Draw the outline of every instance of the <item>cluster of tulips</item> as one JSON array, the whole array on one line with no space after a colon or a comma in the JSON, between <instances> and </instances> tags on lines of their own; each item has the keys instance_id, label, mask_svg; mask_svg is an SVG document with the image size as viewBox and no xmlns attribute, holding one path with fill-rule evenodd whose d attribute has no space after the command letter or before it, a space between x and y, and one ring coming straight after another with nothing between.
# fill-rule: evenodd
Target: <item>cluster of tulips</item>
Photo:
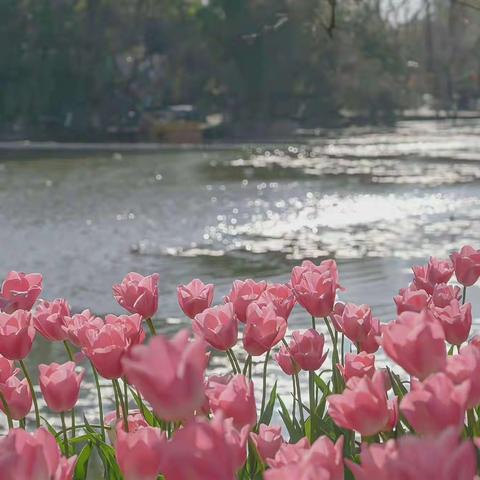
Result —
<instances>
[{"instance_id":1,"label":"cluster of tulips","mask_svg":"<svg viewBox=\"0 0 480 480\"><path fill-rule=\"evenodd\" d=\"M341 288L335 261L326 260L317 265L307 260L293 268L289 284L271 284L250 280L236 281L221 304L212 307L215 288L196 279L178 287L178 304L191 322L191 329L182 329L172 339L156 333L153 319L158 307L158 275L142 276L133 272L112 288L115 299L129 313L98 318L88 310L72 315L66 300L37 301L42 289L42 275L9 272L0 291L0 405L10 428L0 440L0 479L66 480L88 478L94 451L106 478L134 480L220 480L249 479L282 480L408 480L412 479L471 480L477 477L477 449L480 445L480 339L471 335L472 308L466 301L467 289L480 278L480 252L467 245L444 261L431 257L427 265L413 267L413 282L394 297L398 315L393 322L381 324L368 306L340 302L337 297ZM48 410L60 414L61 426L57 432L50 422L53 414L41 416L27 361L36 335L65 345L65 364L38 365L40 390ZM75 410L85 371L81 365L89 363L95 382L99 409L79 422ZM274 361L291 380L292 392L288 401L277 393L277 383L267 389L268 363ZM311 329L287 333L288 319L297 302L310 316ZM232 372L207 376L211 355L225 355ZM112 383L116 409L104 414L105 381ZM263 377L255 398L251 367L256 363L263 365ZM375 353L381 347L390 361L387 368L376 368ZM321 329L330 337L327 343ZM448 284L454 275L457 283ZM243 348L239 347L239 329Z\"/></svg>"}]
</instances>

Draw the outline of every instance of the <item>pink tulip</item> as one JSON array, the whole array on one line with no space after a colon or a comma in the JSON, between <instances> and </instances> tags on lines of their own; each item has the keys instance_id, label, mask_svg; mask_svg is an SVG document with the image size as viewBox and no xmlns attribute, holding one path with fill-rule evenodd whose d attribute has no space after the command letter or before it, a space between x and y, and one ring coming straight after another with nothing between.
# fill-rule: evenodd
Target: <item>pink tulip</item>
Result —
<instances>
[{"instance_id":1,"label":"pink tulip","mask_svg":"<svg viewBox=\"0 0 480 480\"><path fill-rule=\"evenodd\" d=\"M387 355L410 374L422 379L444 368L447 356L443 329L439 322L435 319L429 311L425 310L421 313L405 312L399 315L398 319L384 327L381 344Z\"/></svg>"},{"instance_id":2,"label":"pink tulip","mask_svg":"<svg viewBox=\"0 0 480 480\"><path fill-rule=\"evenodd\" d=\"M75 456L68 459L61 457L60 450L54 437L45 428L40 428L33 433L29 433L22 429L11 429L6 436L0 439L0 478L7 480L71 480L75 462Z\"/></svg>"},{"instance_id":3,"label":"pink tulip","mask_svg":"<svg viewBox=\"0 0 480 480\"><path fill-rule=\"evenodd\" d=\"M390 440L382 444L363 444L360 457L361 466L348 459L345 462L357 480L413 480L424 479L447 480L473 480L476 472L476 455L474 447L470 441L460 442L458 434L454 429L450 428L435 436L427 437L419 437L411 435L401 437L398 441Z\"/></svg>"},{"instance_id":4,"label":"pink tulip","mask_svg":"<svg viewBox=\"0 0 480 480\"><path fill-rule=\"evenodd\" d=\"M31 313L25 310L17 310L10 314L4 313L0 313L0 354L11 360L22 360L30 353L35 335L35 330L32 323L32 317Z\"/></svg>"},{"instance_id":5,"label":"pink tulip","mask_svg":"<svg viewBox=\"0 0 480 480\"><path fill-rule=\"evenodd\" d=\"M394 301L396 305L397 309L397 314L400 314L406 311L420 312L426 308L427 308L431 300L431 296L424 290L418 289L414 286L410 287L405 289L401 289L398 296L397 294L394 298Z\"/></svg>"},{"instance_id":6,"label":"pink tulip","mask_svg":"<svg viewBox=\"0 0 480 480\"><path fill-rule=\"evenodd\" d=\"M451 301L455 299L459 301L461 300L461 291L459 287L445 284L436 284L433 290L432 297L432 301L434 305L439 308L443 308L450 305Z\"/></svg>"},{"instance_id":7,"label":"pink tulip","mask_svg":"<svg viewBox=\"0 0 480 480\"><path fill-rule=\"evenodd\" d=\"M324 336L313 329L309 329L302 333L296 330L292 334L292 339L289 345L291 355L302 370L313 371L318 370L324 362L328 352L323 353L325 341Z\"/></svg>"},{"instance_id":8,"label":"pink tulip","mask_svg":"<svg viewBox=\"0 0 480 480\"><path fill-rule=\"evenodd\" d=\"M358 345L359 351L365 351L369 353L373 353L378 350L378 343L376 337L380 335L380 331L379 320L372 316L371 308L367 305L357 305L350 303L344 305L341 315L333 315L335 322L336 328L354 343Z\"/></svg>"},{"instance_id":9,"label":"pink tulip","mask_svg":"<svg viewBox=\"0 0 480 480\"><path fill-rule=\"evenodd\" d=\"M236 470L238 470L244 465L247 458L247 443L249 435L250 426L246 425L239 430L235 427L232 418L229 418L223 421L223 424L215 422L217 428L221 425L219 432L224 434L225 441L230 448L233 462Z\"/></svg>"},{"instance_id":10,"label":"pink tulip","mask_svg":"<svg viewBox=\"0 0 480 480\"><path fill-rule=\"evenodd\" d=\"M50 341L62 341L67 339L68 335L63 327L64 327L64 318L70 316L70 308L67 302L63 299L56 299L51 302L43 300L37 305L33 319L33 323L36 330L45 338Z\"/></svg>"},{"instance_id":11,"label":"pink tulip","mask_svg":"<svg viewBox=\"0 0 480 480\"><path fill-rule=\"evenodd\" d=\"M236 344L238 335L238 323L235 317L233 305L231 302L221 305L206 309L201 313L197 314L193 320L192 327L194 333L205 340L210 345L218 350L225 351L231 348Z\"/></svg>"},{"instance_id":12,"label":"pink tulip","mask_svg":"<svg viewBox=\"0 0 480 480\"><path fill-rule=\"evenodd\" d=\"M235 313L239 321L246 323L246 313L248 305L254 301L256 301L265 290L267 285L265 281L258 282L258 283L251 279L244 280L246 281L236 280L234 282L231 291L225 298L225 302L231 302L233 305Z\"/></svg>"},{"instance_id":13,"label":"pink tulip","mask_svg":"<svg viewBox=\"0 0 480 480\"><path fill-rule=\"evenodd\" d=\"M292 285L298 302L308 313L314 317L324 317L330 315L333 309L336 293L336 284L334 279L328 273L320 274L315 271L306 271L301 277L299 283L294 283L292 278Z\"/></svg>"},{"instance_id":14,"label":"pink tulip","mask_svg":"<svg viewBox=\"0 0 480 480\"><path fill-rule=\"evenodd\" d=\"M113 286L113 294L118 303L124 308L131 313L136 313L140 315L145 319L150 318L155 314L158 308L158 287L159 275L155 273L146 277L134 272L130 272L122 281L121 283Z\"/></svg>"},{"instance_id":15,"label":"pink tulip","mask_svg":"<svg viewBox=\"0 0 480 480\"><path fill-rule=\"evenodd\" d=\"M4 281L0 291L0 310L6 313L10 314L17 310L30 310L39 296L42 290L42 275L38 273L33 273L27 274L20 272L10 271Z\"/></svg>"},{"instance_id":16,"label":"pink tulip","mask_svg":"<svg viewBox=\"0 0 480 480\"><path fill-rule=\"evenodd\" d=\"M237 468L238 454L237 448L225 441L226 434L223 429L223 419L217 418L210 422L204 419L197 417L184 427L176 431L171 441L167 443L165 458L162 468L162 472L167 480L234 480Z\"/></svg>"},{"instance_id":17,"label":"pink tulip","mask_svg":"<svg viewBox=\"0 0 480 480\"><path fill-rule=\"evenodd\" d=\"M359 354L347 353L345 357L345 365L338 364L337 366L346 382L351 378L356 377L361 378L366 376L372 378L375 372L375 356L372 354L368 354L364 352L360 352Z\"/></svg>"},{"instance_id":18,"label":"pink tulip","mask_svg":"<svg viewBox=\"0 0 480 480\"><path fill-rule=\"evenodd\" d=\"M480 251L476 250L472 247L467 245L461 248L460 252L456 252L451 255L454 267L456 277L459 283L466 287L472 286L477 281L480 276Z\"/></svg>"},{"instance_id":19,"label":"pink tulip","mask_svg":"<svg viewBox=\"0 0 480 480\"><path fill-rule=\"evenodd\" d=\"M0 391L3 395L8 406L12 419L19 420L27 416L31 409L32 405L32 395L27 380L25 379L21 381L14 375L13 375L5 381L5 383L0 384ZM4 410L3 402L0 402L0 408L3 412Z\"/></svg>"},{"instance_id":20,"label":"pink tulip","mask_svg":"<svg viewBox=\"0 0 480 480\"><path fill-rule=\"evenodd\" d=\"M391 430L391 426L394 421L397 414L394 403L390 405L387 401L383 372L376 372L371 380L369 377L353 378L347 382L347 387L342 394L336 394L328 396L329 408L329 413L332 419L338 426L359 432L362 435L370 436L378 433L382 431Z\"/></svg>"},{"instance_id":21,"label":"pink tulip","mask_svg":"<svg viewBox=\"0 0 480 480\"><path fill-rule=\"evenodd\" d=\"M278 450L274 458L275 459L268 459L267 464L272 468L279 468L294 464L299 463L308 451L310 447L309 440L305 437L294 444L288 443L283 443Z\"/></svg>"},{"instance_id":22,"label":"pink tulip","mask_svg":"<svg viewBox=\"0 0 480 480\"><path fill-rule=\"evenodd\" d=\"M270 469L265 472L265 480L289 480L293 479L300 480L344 480L343 453L343 436L335 444L327 437L323 436L317 439L310 449L305 451L296 462L291 462L284 466Z\"/></svg>"},{"instance_id":23,"label":"pink tulip","mask_svg":"<svg viewBox=\"0 0 480 480\"><path fill-rule=\"evenodd\" d=\"M273 459L284 442L281 432L281 427L268 426L264 424L260 424L258 434L253 432L250 433L250 437L257 450L260 457L265 463L269 459Z\"/></svg>"},{"instance_id":24,"label":"pink tulip","mask_svg":"<svg viewBox=\"0 0 480 480\"><path fill-rule=\"evenodd\" d=\"M445 372L455 385L459 385L466 381L470 381L470 388L468 393L467 408L473 408L480 404L480 375L477 374L480 370L480 350L476 347L472 345L468 345L462 349L458 355L448 357Z\"/></svg>"},{"instance_id":25,"label":"pink tulip","mask_svg":"<svg viewBox=\"0 0 480 480\"><path fill-rule=\"evenodd\" d=\"M140 344L144 342L146 336L144 331L142 327L142 317L138 314L127 315L123 315L117 316L109 314L105 318L105 324L115 325L123 330L126 338L130 345Z\"/></svg>"},{"instance_id":26,"label":"pink tulip","mask_svg":"<svg viewBox=\"0 0 480 480\"><path fill-rule=\"evenodd\" d=\"M246 324L243 339L243 344L245 349L250 355L255 356L261 355L268 351L283 339L287 328L287 323L284 317L277 315L275 308L272 304L264 305L260 305L253 301L247 308L246 319Z\"/></svg>"},{"instance_id":27,"label":"pink tulip","mask_svg":"<svg viewBox=\"0 0 480 480\"><path fill-rule=\"evenodd\" d=\"M402 400L400 407L402 413L417 433L435 435L449 427L456 427L458 432L462 428L470 386L469 380L456 386L443 372L429 376L423 383L417 381L412 384L412 389Z\"/></svg>"},{"instance_id":28,"label":"pink tulip","mask_svg":"<svg viewBox=\"0 0 480 480\"><path fill-rule=\"evenodd\" d=\"M434 316L439 320L443 328L447 342L453 345L459 345L468 339L468 338L472 324L472 307L470 303L462 305L455 298L447 307L441 308L434 308L433 311Z\"/></svg>"},{"instance_id":29,"label":"pink tulip","mask_svg":"<svg viewBox=\"0 0 480 480\"><path fill-rule=\"evenodd\" d=\"M161 472L160 471L166 447L166 438L164 433L159 429L147 426L141 427L134 431L127 433L121 428L117 428L117 440L115 446L116 458L121 471L124 476L125 480L155 480Z\"/></svg>"},{"instance_id":30,"label":"pink tulip","mask_svg":"<svg viewBox=\"0 0 480 480\"><path fill-rule=\"evenodd\" d=\"M122 417L117 417L117 411L113 411L108 413L104 417L104 425L110 429L107 431L109 439L112 445L115 445L117 436L116 433L116 429L121 429L125 430L124 426L124 422ZM149 425L139 410L130 410L127 417L128 421L128 429L129 433L134 432L140 428L144 427L148 427Z\"/></svg>"},{"instance_id":31,"label":"pink tulip","mask_svg":"<svg viewBox=\"0 0 480 480\"><path fill-rule=\"evenodd\" d=\"M102 319L93 315L87 308L82 313L64 317L64 326L61 327L67 335L69 340L78 347L82 346L86 343L85 332L90 329L94 329L99 330L103 327L104 323Z\"/></svg>"},{"instance_id":32,"label":"pink tulip","mask_svg":"<svg viewBox=\"0 0 480 480\"><path fill-rule=\"evenodd\" d=\"M434 257L431 257L427 266L427 276L432 283L435 284L448 283L454 272L454 267L450 259L438 259Z\"/></svg>"},{"instance_id":33,"label":"pink tulip","mask_svg":"<svg viewBox=\"0 0 480 480\"><path fill-rule=\"evenodd\" d=\"M291 278L292 289L297 284L301 282L301 278L308 272L314 272L320 275L326 274L333 279L336 289L343 289L338 282L339 278L337 265L335 261L336 260L328 259L323 261L318 265L308 260L304 260L301 265L302 266L297 266L292 269Z\"/></svg>"},{"instance_id":34,"label":"pink tulip","mask_svg":"<svg viewBox=\"0 0 480 480\"><path fill-rule=\"evenodd\" d=\"M300 366L295 361L291 355L288 349L282 344L279 350L275 357L278 364L284 373L291 376L297 373L301 370Z\"/></svg>"},{"instance_id":35,"label":"pink tulip","mask_svg":"<svg viewBox=\"0 0 480 480\"><path fill-rule=\"evenodd\" d=\"M258 304L263 305L271 304L274 306L276 314L282 317L287 321L296 302L295 295L289 284L269 284L264 292L262 293L257 301Z\"/></svg>"},{"instance_id":36,"label":"pink tulip","mask_svg":"<svg viewBox=\"0 0 480 480\"><path fill-rule=\"evenodd\" d=\"M238 429L242 429L245 425L254 426L257 420L257 416L253 383L242 375L236 375L232 377L227 377L211 376L207 382L206 393L209 400L210 407L213 413L221 412L225 418L233 418L233 425Z\"/></svg>"},{"instance_id":37,"label":"pink tulip","mask_svg":"<svg viewBox=\"0 0 480 480\"><path fill-rule=\"evenodd\" d=\"M16 373L16 371L14 367L14 362L0 355L0 385L6 382L7 379Z\"/></svg>"},{"instance_id":38,"label":"pink tulip","mask_svg":"<svg viewBox=\"0 0 480 480\"><path fill-rule=\"evenodd\" d=\"M115 379L120 378L123 374L123 370L121 361L130 344L123 329L117 325L109 324L105 324L100 329L94 328L88 328L83 332L84 338L83 351L93 364L100 375L108 379Z\"/></svg>"},{"instance_id":39,"label":"pink tulip","mask_svg":"<svg viewBox=\"0 0 480 480\"><path fill-rule=\"evenodd\" d=\"M200 279L195 279L186 285L179 285L177 288L177 294L178 302L180 307L187 317L193 319L197 314L201 313L212 305L214 293L214 285L210 284L205 285Z\"/></svg>"},{"instance_id":40,"label":"pink tulip","mask_svg":"<svg viewBox=\"0 0 480 480\"><path fill-rule=\"evenodd\" d=\"M136 387L153 408L156 414L161 418L167 420L182 420L193 415L194 411L200 409L204 402L204 384L203 379L207 361L204 343L199 340L189 341L189 331L185 329L179 332L170 340L162 336L154 336L148 345L134 345L122 361L124 370L129 382Z\"/></svg>"},{"instance_id":41,"label":"pink tulip","mask_svg":"<svg viewBox=\"0 0 480 480\"><path fill-rule=\"evenodd\" d=\"M75 364L72 360L63 364L52 363L49 365L41 364L38 366L40 374L39 379L41 390L48 407L53 411L58 413L68 411L74 407L78 400L80 385L83 379L85 373L83 369L80 373L75 373Z\"/></svg>"}]
</instances>

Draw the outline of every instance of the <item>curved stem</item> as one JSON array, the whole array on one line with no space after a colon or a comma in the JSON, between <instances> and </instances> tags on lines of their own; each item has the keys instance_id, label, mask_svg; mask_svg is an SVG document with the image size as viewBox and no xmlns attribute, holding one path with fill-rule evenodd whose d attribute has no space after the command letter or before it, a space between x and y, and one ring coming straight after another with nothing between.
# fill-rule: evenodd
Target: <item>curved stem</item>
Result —
<instances>
[{"instance_id":1,"label":"curved stem","mask_svg":"<svg viewBox=\"0 0 480 480\"><path fill-rule=\"evenodd\" d=\"M2 403L4 412L7 418L9 429L12 429L13 427L13 421L12 419L10 410L5 398L1 392L0 393L0 400Z\"/></svg>"},{"instance_id":2,"label":"curved stem","mask_svg":"<svg viewBox=\"0 0 480 480\"><path fill-rule=\"evenodd\" d=\"M157 333L152 320L151 318L150 318L145 319L145 320L149 329L150 333L152 336L156 336L157 334Z\"/></svg>"},{"instance_id":3,"label":"curved stem","mask_svg":"<svg viewBox=\"0 0 480 480\"><path fill-rule=\"evenodd\" d=\"M62 426L63 435L64 447L65 456L69 457L69 447L67 434L67 430L65 420L65 414L64 412L60 412L60 414Z\"/></svg>"},{"instance_id":4,"label":"curved stem","mask_svg":"<svg viewBox=\"0 0 480 480\"><path fill-rule=\"evenodd\" d=\"M119 402L122 410L122 415L123 425L124 431L128 433L129 430L128 425L128 417L124 400L122 394L121 388L118 379L112 379L112 381L113 387L117 389L117 393L119 398Z\"/></svg>"},{"instance_id":5,"label":"curved stem","mask_svg":"<svg viewBox=\"0 0 480 480\"><path fill-rule=\"evenodd\" d=\"M244 376L246 375L248 371L249 363L251 363L252 359L252 356L249 354L246 359L242 373Z\"/></svg>"},{"instance_id":6,"label":"curved stem","mask_svg":"<svg viewBox=\"0 0 480 480\"><path fill-rule=\"evenodd\" d=\"M303 404L301 396L301 391L298 372L294 374L297 387L298 400L299 406L299 410L301 421L302 426L305 432L305 423L303 409Z\"/></svg>"},{"instance_id":7,"label":"curved stem","mask_svg":"<svg viewBox=\"0 0 480 480\"><path fill-rule=\"evenodd\" d=\"M316 329L316 323L315 318L312 314L312 327L315 331Z\"/></svg>"},{"instance_id":8,"label":"curved stem","mask_svg":"<svg viewBox=\"0 0 480 480\"><path fill-rule=\"evenodd\" d=\"M101 391L99 379L97 372L92 362L90 361L91 366L94 377L95 384L96 386L98 403L99 407L99 417L100 423L102 426L102 439L104 442L106 438L105 433L104 417L103 410L102 396Z\"/></svg>"},{"instance_id":9,"label":"curved stem","mask_svg":"<svg viewBox=\"0 0 480 480\"><path fill-rule=\"evenodd\" d=\"M262 400L260 414L260 420L262 416L265 408L266 396L266 391L267 387L266 382L267 370L268 362L270 354L270 350L269 349L266 353L265 358L263 372L263 385Z\"/></svg>"},{"instance_id":10,"label":"curved stem","mask_svg":"<svg viewBox=\"0 0 480 480\"><path fill-rule=\"evenodd\" d=\"M292 375L293 393L293 398L292 415L292 419L295 419L296 415L296 386L295 377L296 376Z\"/></svg>"},{"instance_id":11,"label":"curved stem","mask_svg":"<svg viewBox=\"0 0 480 480\"><path fill-rule=\"evenodd\" d=\"M236 374L237 374L236 366L234 360L233 360L231 355L230 350L226 350L225 352L228 358L232 368L234 376Z\"/></svg>"},{"instance_id":12,"label":"curved stem","mask_svg":"<svg viewBox=\"0 0 480 480\"><path fill-rule=\"evenodd\" d=\"M241 373L241 369L237 359L232 349L231 348L227 350L227 354L228 354L233 367L234 365L234 374L235 372L239 374Z\"/></svg>"},{"instance_id":13,"label":"curved stem","mask_svg":"<svg viewBox=\"0 0 480 480\"><path fill-rule=\"evenodd\" d=\"M315 420L315 392L314 388L315 386L313 374L314 374L313 370L308 372L309 378L309 397L310 419L311 417L310 425L310 429L311 435L310 442L313 443L314 439L314 428L316 423Z\"/></svg>"},{"instance_id":14,"label":"curved stem","mask_svg":"<svg viewBox=\"0 0 480 480\"><path fill-rule=\"evenodd\" d=\"M64 339L63 344L67 353L68 357L70 361L74 361L74 358L73 353L71 349L66 340L65 341ZM71 411L72 432L72 437L75 437L75 410L73 407Z\"/></svg>"},{"instance_id":15,"label":"curved stem","mask_svg":"<svg viewBox=\"0 0 480 480\"><path fill-rule=\"evenodd\" d=\"M124 379L122 379L124 386L124 396L125 408L127 417L128 419L128 409L129 411L128 404L128 385L126 380Z\"/></svg>"},{"instance_id":16,"label":"curved stem","mask_svg":"<svg viewBox=\"0 0 480 480\"><path fill-rule=\"evenodd\" d=\"M36 396L31 379L26 366L23 360L19 360L19 363L30 388L33 402L34 406L35 412L36 427L39 428L40 426L40 417L37 399Z\"/></svg>"}]
</instances>

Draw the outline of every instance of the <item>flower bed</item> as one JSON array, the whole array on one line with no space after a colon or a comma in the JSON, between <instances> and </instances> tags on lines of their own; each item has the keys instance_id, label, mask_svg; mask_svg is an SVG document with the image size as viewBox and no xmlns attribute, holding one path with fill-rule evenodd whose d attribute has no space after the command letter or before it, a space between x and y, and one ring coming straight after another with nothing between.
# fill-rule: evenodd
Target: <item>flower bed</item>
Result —
<instances>
[{"instance_id":1,"label":"flower bed","mask_svg":"<svg viewBox=\"0 0 480 480\"><path fill-rule=\"evenodd\" d=\"M171 338L156 334L153 318L158 308L158 275L129 274L113 289L114 297L129 314L99 318L87 310L73 315L65 299L38 300L42 290L42 275L9 272L0 291L0 405L10 429L0 440L0 479L64 480L89 478L89 461L94 452L100 457L105 479L227 480L231 479L300 480L375 480L408 479L471 480L476 476L480 429L480 338L472 336L472 310L467 291L480 278L480 252L467 245L446 260L431 258L426 266L414 266L412 283L394 297L398 315L391 323L381 324L368 306L339 302L338 295L342 290L335 262L329 259L317 265L307 260L292 270L289 284L271 284L249 280L234 282L230 292L219 305L212 306L215 288L196 279L178 288L178 305L192 321L192 329L184 329ZM26 361L38 333L51 342L63 342L66 363L38 364L40 392L52 416L58 414L62 425L57 432L41 414ZM86 368L92 368L98 401L97 422L76 421L75 409ZM273 360L292 381L291 403L277 394L276 384L268 392L266 380L269 364ZM312 317L309 330L287 332L288 318L296 302ZM223 376L206 374L211 349L227 357L232 369ZM263 358L263 376L259 398L255 398L252 371L253 357ZM104 413L101 383L112 383L116 408L114 412ZM375 354L380 347L391 361L391 366L380 370L375 363ZM330 351L318 326L325 323ZM244 353L239 355L239 329ZM454 275L460 286L449 283Z\"/></svg>"}]
</instances>

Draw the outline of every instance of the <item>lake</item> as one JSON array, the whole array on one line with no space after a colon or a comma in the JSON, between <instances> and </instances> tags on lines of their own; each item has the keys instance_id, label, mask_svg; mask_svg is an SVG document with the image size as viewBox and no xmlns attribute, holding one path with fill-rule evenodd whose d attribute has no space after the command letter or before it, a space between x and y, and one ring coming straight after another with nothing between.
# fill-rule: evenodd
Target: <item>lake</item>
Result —
<instances>
[{"instance_id":1,"label":"lake","mask_svg":"<svg viewBox=\"0 0 480 480\"><path fill-rule=\"evenodd\" d=\"M342 286L341 300L371 304L374 314L384 321L394 319L393 295L410 281L410 264L426 263L429 255L444 256L466 243L480 245L480 121L405 122L391 128L368 128L312 133L291 144L162 150L122 148L106 150L0 151L0 263L2 276L11 269L44 273L44 298L65 297L76 312L88 307L99 315L122 312L111 295L111 286L131 271L160 274L160 306L156 325L167 333L189 324L176 303L176 286L196 277L216 285L215 301L220 303L236 277L286 281L292 267L306 257L318 261L331 256L338 261ZM63 355L61 346L39 341L31 360L49 363ZM289 322L290 329L307 328L311 319L297 306ZM480 288L469 288L468 299L474 303L474 314L479 318ZM87 382L82 403L87 413L95 394ZM289 381L273 365L271 378L282 377L281 392L290 387ZM215 358L213 365L223 369L223 359Z\"/></svg>"}]
</instances>

